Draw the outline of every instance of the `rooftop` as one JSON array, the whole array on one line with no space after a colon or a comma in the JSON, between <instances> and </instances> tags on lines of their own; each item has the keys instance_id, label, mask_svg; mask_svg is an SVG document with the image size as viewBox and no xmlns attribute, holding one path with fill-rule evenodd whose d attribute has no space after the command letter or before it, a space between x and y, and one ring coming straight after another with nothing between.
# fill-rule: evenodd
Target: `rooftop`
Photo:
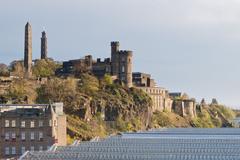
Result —
<instances>
[{"instance_id":1,"label":"rooftop","mask_svg":"<svg viewBox=\"0 0 240 160\"><path fill-rule=\"evenodd\" d=\"M187 128L183 129L164 129L135 133L124 133L118 136L112 136L103 140L96 139L93 141L88 142L76 143L74 145L65 147L53 147L52 150L41 152L28 152L21 158L22 160L43 159L47 160L50 159L70 159L75 160L79 159L84 160L146 160L235 160L239 159L240 153L240 129L227 128L215 129L200 129Z\"/></svg>"}]
</instances>

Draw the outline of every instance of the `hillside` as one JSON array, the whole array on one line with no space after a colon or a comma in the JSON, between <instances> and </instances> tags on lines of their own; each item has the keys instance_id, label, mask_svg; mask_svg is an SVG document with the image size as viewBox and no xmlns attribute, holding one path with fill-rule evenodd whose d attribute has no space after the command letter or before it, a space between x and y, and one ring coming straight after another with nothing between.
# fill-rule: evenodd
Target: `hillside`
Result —
<instances>
[{"instance_id":1,"label":"hillside","mask_svg":"<svg viewBox=\"0 0 240 160\"><path fill-rule=\"evenodd\" d=\"M65 107L64 110L67 115L67 122L68 140L70 144L74 139L87 140L97 136L102 137L112 134L117 134L118 132L143 130L164 127L204 127L208 128L219 127L231 127L231 125L228 121L234 117L234 112L230 109L224 106L218 105L210 105L198 106L197 112L197 116L193 119L189 117L182 117L176 113L164 112L152 112L151 107L151 99L147 94L140 90L135 88L130 89L118 84L113 83L111 77L106 75L103 79L100 80L93 76L88 74L82 74L77 78L61 78L53 77L45 81L29 80L20 79L13 81L4 94L1 95L2 102L21 103L40 103L63 102Z\"/></svg>"}]
</instances>

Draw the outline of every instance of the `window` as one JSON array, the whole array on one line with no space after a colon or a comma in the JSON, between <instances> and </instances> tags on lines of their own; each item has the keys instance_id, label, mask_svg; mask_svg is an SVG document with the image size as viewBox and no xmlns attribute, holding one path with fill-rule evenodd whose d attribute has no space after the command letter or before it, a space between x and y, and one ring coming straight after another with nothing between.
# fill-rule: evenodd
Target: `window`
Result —
<instances>
[{"instance_id":1,"label":"window","mask_svg":"<svg viewBox=\"0 0 240 160\"><path fill-rule=\"evenodd\" d=\"M11 136L12 136L12 140L16 140L16 133L14 131Z\"/></svg>"},{"instance_id":2,"label":"window","mask_svg":"<svg viewBox=\"0 0 240 160\"><path fill-rule=\"evenodd\" d=\"M12 155L15 155L16 153L16 147L12 147Z\"/></svg>"},{"instance_id":3,"label":"window","mask_svg":"<svg viewBox=\"0 0 240 160\"><path fill-rule=\"evenodd\" d=\"M22 148L21 146L21 154L24 154L26 150L27 149L23 146Z\"/></svg>"},{"instance_id":4,"label":"window","mask_svg":"<svg viewBox=\"0 0 240 160\"><path fill-rule=\"evenodd\" d=\"M25 140L25 132L22 132L21 135L21 140Z\"/></svg>"},{"instance_id":5,"label":"window","mask_svg":"<svg viewBox=\"0 0 240 160\"><path fill-rule=\"evenodd\" d=\"M24 128L25 128L25 121L21 121L21 127Z\"/></svg>"},{"instance_id":6,"label":"window","mask_svg":"<svg viewBox=\"0 0 240 160\"><path fill-rule=\"evenodd\" d=\"M12 127L16 127L16 120L12 120Z\"/></svg>"},{"instance_id":7,"label":"window","mask_svg":"<svg viewBox=\"0 0 240 160\"><path fill-rule=\"evenodd\" d=\"M30 151L34 151L34 146L31 146L30 149Z\"/></svg>"},{"instance_id":8,"label":"window","mask_svg":"<svg viewBox=\"0 0 240 160\"><path fill-rule=\"evenodd\" d=\"M39 151L43 151L43 146L39 146Z\"/></svg>"},{"instance_id":9,"label":"window","mask_svg":"<svg viewBox=\"0 0 240 160\"><path fill-rule=\"evenodd\" d=\"M9 147L6 147L5 150L5 155L9 155Z\"/></svg>"},{"instance_id":10,"label":"window","mask_svg":"<svg viewBox=\"0 0 240 160\"><path fill-rule=\"evenodd\" d=\"M10 137L8 132L6 133L5 134L5 140L9 140L9 136Z\"/></svg>"},{"instance_id":11,"label":"window","mask_svg":"<svg viewBox=\"0 0 240 160\"><path fill-rule=\"evenodd\" d=\"M39 122L39 127L42 127L43 125L43 121L41 119Z\"/></svg>"},{"instance_id":12,"label":"window","mask_svg":"<svg viewBox=\"0 0 240 160\"><path fill-rule=\"evenodd\" d=\"M34 128L35 126L35 125L34 121L31 121L30 124L30 128Z\"/></svg>"},{"instance_id":13,"label":"window","mask_svg":"<svg viewBox=\"0 0 240 160\"><path fill-rule=\"evenodd\" d=\"M43 132L39 132L39 139L40 141L43 140Z\"/></svg>"},{"instance_id":14,"label":"window","mask_svg":"<svg viewBox=\"0 0 240 160\"><path fill-rule=\"evenodd\" d=\"M126 72L125 71L125 67L123 65L122 67L122 73Z\"/></svg>"},{"instance_id":15,"label":"window","mask_svg":"<svg viewBox=\"0 0 240 160\"><path fill-rule=\"evenodd\" d=\"M34 132L31 132L30 135L30 139L33 140L34 140Z\"/></svg>"},{"instance_id":16,"label":"window","mask_svg":"<svg viewBox=\"0 0 240 160\"><path fill-rule=\"evenodd\" d=\"M5 120L5 127L9 127L9 120Z\"/></svg>"}]
</instances>

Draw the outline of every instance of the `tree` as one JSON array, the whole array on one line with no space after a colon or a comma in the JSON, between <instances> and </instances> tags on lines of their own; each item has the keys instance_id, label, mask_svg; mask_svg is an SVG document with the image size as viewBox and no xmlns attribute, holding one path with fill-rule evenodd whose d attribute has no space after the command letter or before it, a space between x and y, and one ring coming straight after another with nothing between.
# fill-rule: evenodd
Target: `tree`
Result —
<instances>
[{"instance_id":1,"label":"tree","mask_svg":"<svg viewBox=\"0 0 240 160\"><path fill-rule=\"evenodd\" d=\"M37 96L37 94L35 90L36 85L33 85L31 81L29 81L22 79L18 79L18 80L13 82L9 87L7 91L7 95L8 99L12 100L14 104L15 102L17 104L26 103L35 103L35 100Z\"/></svg>"},{"instance_id":2,"label":"tree","mask_svg":"<svg viewBox=\"0 0 240 160\"><path fill-rule=\"evenodd\" d=\"M10 63L10 70L13 74L14 75L19 77L23 77L24 75L24 66L23 61L14 61Z\"/></svg>"},{"instance_id":3,"label":"tree","mask_svg":"<svg viewBox=\"0 0 240 160\"><path fill-rule=\"evenodd\" d=\"M6 64L0 64L0 76L9 76L9 72L8 67Z\"/></svg>"},{"instance_id":4,"label":"tree","mask_svg":"<svg viewBox=\"0 0 240 160\"><path fill-rule=\"evenodd\" d=\"M80 80L78 84L78 89L79 87L80 92L85 93L91 95L98 91L99 89L99 80L95 77L88 74L84 74L84 73L80 75Z\"/></svg>"},{"instance_id":5,"label":"tree","mask_svg":"<svg viewBox=\"0 0 240 160\"><path fill-rule=\"evenodd\" d=\"M37 77L49 77L54 75L56 70L59 66L60 65L57 65L54 61L46 59L40 59L42 60L37 60L34 66L33 67L33 75L35 75Z\"/></svg>"}]
</instances>

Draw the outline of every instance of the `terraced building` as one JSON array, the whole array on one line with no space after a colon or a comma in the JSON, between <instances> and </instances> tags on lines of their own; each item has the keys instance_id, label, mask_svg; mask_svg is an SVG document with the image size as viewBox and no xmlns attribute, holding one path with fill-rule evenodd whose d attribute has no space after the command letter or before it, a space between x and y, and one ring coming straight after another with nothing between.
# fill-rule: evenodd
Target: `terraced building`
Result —
<instances>
[{"instance_id":1,"label":"terraced building","mask_svg":"<svg viewBox=\"0 0 240 160\"><path fill-rule=\"evenodd\" d=\"M0 105L0 136L1 134L0 143L0 158L16 158L20 156L27 151L43 151L48 149L54 144L63 146L66 145L66 117L63 111L63 103L55 103L53 104L20 104L22 105L4 104Z\"/></svg>"}]
</instances>

